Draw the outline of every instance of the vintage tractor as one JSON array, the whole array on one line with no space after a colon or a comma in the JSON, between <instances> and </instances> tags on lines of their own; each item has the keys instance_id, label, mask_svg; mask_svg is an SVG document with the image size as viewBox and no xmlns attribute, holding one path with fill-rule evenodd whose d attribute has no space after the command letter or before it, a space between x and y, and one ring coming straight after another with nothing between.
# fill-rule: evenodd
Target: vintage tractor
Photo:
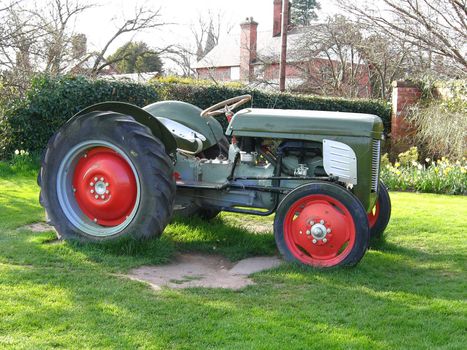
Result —
<instances>
[{"instance_id":1,"label":"vintage tractor","mask_svg":"<svg viewBox=\"0 0 467 350\"><path fill-rule=\"evenodd\" d=\"M379 117L366 114L316 111L245 108L234 114L232 110L252 100L249 94L221 102L203 111L194 105L176 101L162 101L140 108L126 103L108 102L90 106L74 116L54 134L47 146L38 180L41 188L40 199L49 220L61 238L94 241L107 240L125 236L141 239L160 236L174 214L187 216L196 215L209 220L222 211L265 216L275 213L274 232L277 247L286 260L318 267L351 266L359 262L369 245L370 240L381 236L389 220L391 207L387 190L379 180L380 146L383 134L383 124ZM212 116L225 114L229 123L225 135L220 123Z\"/></svg>"}]
</instances>

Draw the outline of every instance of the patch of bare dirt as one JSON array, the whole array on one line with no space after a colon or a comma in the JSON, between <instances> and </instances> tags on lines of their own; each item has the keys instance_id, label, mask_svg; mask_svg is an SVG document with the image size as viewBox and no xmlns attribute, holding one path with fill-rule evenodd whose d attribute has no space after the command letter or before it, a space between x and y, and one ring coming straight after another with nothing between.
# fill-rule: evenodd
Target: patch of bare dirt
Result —
<instances>
[{"instance_id":1,"label":"patch of bare dirt","mask_svg":"<svg viewBox=\"0 0 467 350\"><path fill-rule=\"evenodd\" d=\"M228 220L232 223L245 229L251 232L262 234L271 233L273 232L273 223L271 222L262 222L258 220L253 220L246 218L244 218L240 219L236 217L234 218L229 218Z\"/></svg>"},{"instance_id":2,"label":"patch of bare dirt","mask_svg":"<svg viewBox=\"0 0 467 350\"><path fill-rule=\"evenodd\" d=\"M277 267L281 264L281 260L277 257L255 257L242 260L234 264L220 256L196 254L179 254L171 264L158 266L143 266L133 270L129 273L128 277L134 280L142 281L147 283L155 290L160 290L164 287L176 289L197 287L214 288L223 288L237 290L255 283L248 276L253 273Z\"/></svg>"},{"instance_id":3,"label":"patch of bare dirt","mask_svg":"<svg viewBox=\"0 0 467 350\"><path fill-rule=\"evenodd\" d=\"M246 228L249 230L254 232L263 234L268 233L272 233L273 231L273 225L272 223L252 222L251 223L244 226Z\"/></svg>"},{"instance_id":4,"label":"patch of bare dirt","mask_svg":"<svg viewBox=\"0 0 467 350\"><path fill-rule=\"evenodd\" d=\"M44 222L37 222L31 224L20 227L19 229L24 229L29 230L36 233L49 232L54 230L54 228L46 223Z\"/></svg>"}]
</instances>

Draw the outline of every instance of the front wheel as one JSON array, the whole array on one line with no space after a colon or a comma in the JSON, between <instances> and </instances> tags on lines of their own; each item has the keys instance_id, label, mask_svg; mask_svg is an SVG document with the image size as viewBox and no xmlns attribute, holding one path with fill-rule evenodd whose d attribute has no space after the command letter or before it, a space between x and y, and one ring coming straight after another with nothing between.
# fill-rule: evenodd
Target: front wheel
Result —
<instances>
[{"instance_id":1,"label":"front wheel","mask_svg":"<svg viewBox=\"0 0 467 350\"><path fill-rule=\"evenodd\" d=\"M274 231L277 247L285 260L315 267L326 268L338 266L352 266L357 264L363 256L368 246L369 236L368 220L365 210L357 198L350 192L338 185L330 183L318 182L301 186L289 193L281 202L276 213L274 224Z\"/></svg>"},{"instance_id":2,"label":"front wheel","mask_svg":"<svg viewBox=\"0 0 467 350\"><path fill-rule=\"evenodd\" d=\"M162 144L147 127L136 122L132 117L112 112L92 112L72 120L60 129L49 142L43 161L40 175L41 195L41 203L45 208L51 223L62 238L85 240L106 240L126 236L137 238L147 238L160 235L170 220L175 194L175 183L173 177L173 165Z\"/></svg>"},{"instance_id":3,"label":"front wheel","mask_svg":"<svg viewBox=\"0 0 467 350\"><path fill-rule=\"evenodd\" d=\"M378 198L374 207L370 213L368 213L368 219L370 227L370 243L373 243L381 239L384 232L389 222L391 214L391 202L389 194L387 189L385 185L380 181L379 186Z\"/></svg>"}]
</instances>

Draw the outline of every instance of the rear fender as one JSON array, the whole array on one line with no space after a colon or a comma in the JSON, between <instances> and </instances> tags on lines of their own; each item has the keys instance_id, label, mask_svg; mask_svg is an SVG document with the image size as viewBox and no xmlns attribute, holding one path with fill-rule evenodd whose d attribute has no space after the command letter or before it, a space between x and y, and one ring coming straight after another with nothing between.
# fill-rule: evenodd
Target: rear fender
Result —
<instances>
[{"instance_id":1,"label":"rear fender","mask_svg":"<svg viewBox=\"0 0 467 350\"><path fill-rule=\"evenodd\" d=\"M167 154L173 157L175 156L177 147L176 140L168 129L152 115L141 108L131 104L120 102L104 102L102 103L94 104L80 111L67 121L68 124L74 119L82 115L95 111L110 111L130 116L134 118L138 122L148 127L155 137L159 138L164 145Z\"/></svg>"}]
</instances>

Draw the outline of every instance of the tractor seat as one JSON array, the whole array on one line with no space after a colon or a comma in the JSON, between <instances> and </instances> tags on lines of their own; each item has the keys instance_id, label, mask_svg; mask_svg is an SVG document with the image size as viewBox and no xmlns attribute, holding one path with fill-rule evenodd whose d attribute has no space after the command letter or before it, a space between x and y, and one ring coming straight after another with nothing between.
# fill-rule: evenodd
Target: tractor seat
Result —
<instances>
[{"instance_id":1,"label":"tractor seat","mask_svg":"<svg viewBox=\"0 0 467 350\"><path fill-rule=\"evenodd\" d=\"M204 142L206 141L206 137L200 133L174 120L162 117L156 117L172 134L176 140L178 148L187 152L191 154L196 154L200 152L204 149Z\"/></svg>"}]
</instances>

